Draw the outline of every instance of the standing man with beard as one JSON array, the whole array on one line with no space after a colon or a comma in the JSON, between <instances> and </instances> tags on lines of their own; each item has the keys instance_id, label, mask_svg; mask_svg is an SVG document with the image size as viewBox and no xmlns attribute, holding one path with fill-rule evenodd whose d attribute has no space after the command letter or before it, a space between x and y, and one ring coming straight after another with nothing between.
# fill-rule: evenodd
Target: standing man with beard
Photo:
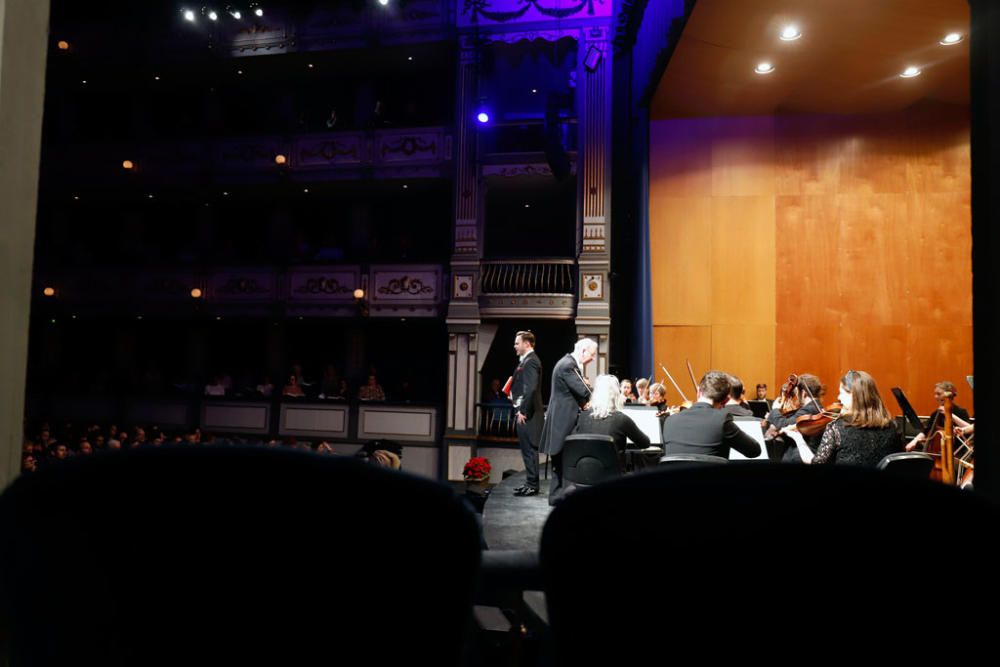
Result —
<instances>
[{"instance_id":1,"label":"standing man with beard","mask_svg":"<svg viewBox=\"0 0 1000 667\"><path fill-rule=\"evenodd\" d=\"M539 445L544 418L540 384L542 373L542 365L534 349L536 338L531 331L519 331L514 338L514 351L519 357L519 364L514 373L511 386L511 396L516 416L516 430L526 472L525 484L513 490L516 496L531 496L539 494Z\"/></svg>"},{"instance_id":2,"label":"standing man with beard","mask_svg":"<svg viewBox=\"0 0 1000 667\"><path fill-rule=\"evenodd\" d=\"M575 344L573 352L564 356L555 366L553 370L549 403L542 435L542 451L552 457L553 471L549 499L550 505L555 504L563 490L563 485L561 465L563 444L565 439L575 428L580 409L589 402L590 388L585 382L583 374L585 366L597 356L597 344L592 339L582 338Z\"/></svg>"}]
</instances>

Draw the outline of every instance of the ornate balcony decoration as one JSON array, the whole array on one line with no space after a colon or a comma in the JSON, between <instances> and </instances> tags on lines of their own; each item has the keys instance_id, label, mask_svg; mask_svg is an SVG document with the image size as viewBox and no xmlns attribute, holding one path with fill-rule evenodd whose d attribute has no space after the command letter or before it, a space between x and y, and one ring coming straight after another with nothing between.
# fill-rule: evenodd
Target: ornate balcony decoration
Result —
<instances>
[{"instance_id":1,"label":"ornate balcony decoration","mask_svg":"<svg viewBox=\"0 0 1000 667\"><path fill-rule=\"evenodd\" d=\"M548 319L571 319L575 312L575 279L576 265L574 260L550 260L522 261L487 261L482 264L481 290L479 300L480 311L483 316L500 318L525 317Z\"/></svg>"},{"instance_id":2,"label":"ornate balcony decoration","mask_svg":"<svg viewBox=\"0 0 1000 667\"><path fill-rule=\"evenodd\" d=\"M293 167L301 169L310 169L360 165L370 161L370 153L364 133L338 133L334 134L304 136L296 139L294 143L294 154L297 158Z\"/></svg>"},{"instance_id":3,"label":"ornate balcony decoration","mask_svg":"<svg viewBox=\"0 0 1000 667\"><path fill-rule=\"evenodd\" d=\"M370 281L371 291L369 297L372 316L404 316L436 314L438 310L446 301L443 291L443 272L440 266L432 265L413 265L411 266L381 266L372 268Z\"/></svg>"},{"instance_id":4,"label":"ornate balcony decoration","mask_svg":"<svg viewBox=\"0 0 1000 667\"><path fill-rule=\"evenodd\" d=\"M265 303L273 301L277 294L277 275L270 271L248 270L228 270L214 273L211 277L211 289L208 296L210 300L222 303Z\"/></svg>"},{"instance_id":5,"label":"ornate balcony decoration","mask_svg":"<svg viewBox=\"0 0 1000 667\"><path fill-rule=\"evenodd\" d=\"M357 288L365 289L365 281L362 277L361 266L334 266L329 268L311 267L296 267L290 270L288 278L288 301L290 306L311 308L348 307L352 309L355 301L354 292Z\"/></svg>"},{"instance_id":6,"label":"ornate balcony decoration","mask_svg":"<svg viewBox=\"0 0 1000 667\"><path fill-rule=\"evenodd\" d=\"M567 2L566 0L466 0L457 17L460 28L488 25L500 25L533 22L559 21L582 19L611 18L613 9L611 0L579 0Z\"/></svg>"}]
</instances>

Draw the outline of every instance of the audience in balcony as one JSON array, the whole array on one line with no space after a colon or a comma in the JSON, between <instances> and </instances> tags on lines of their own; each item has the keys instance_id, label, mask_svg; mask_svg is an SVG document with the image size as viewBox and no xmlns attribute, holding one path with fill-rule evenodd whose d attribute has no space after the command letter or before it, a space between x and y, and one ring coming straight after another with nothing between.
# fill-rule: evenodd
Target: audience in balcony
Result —
<instances>
[{"instance_id":1,"label":"audience in balcony","mask_svg":"<svg viewBox=\"0 0 1000 667\"><path fill-rule=\"evenodd\" d=\"M226 388L223 382L223 377L216 375L211 382L205 386L204 393L207 396L226 396Z\"/></svg>"},{"instance_id":2,"label":"audience in balcony","mask_svg":"<svg viewBox=\"0 0 1000 667\"><path fill-rule=\"evenodd\" d=\"M320 389L319 398L333 398L337 396L340 390L340 379L338 371L334 364L328 363L325 367L320 383Z\"/></svg>"},{"instance_id":3,"label":"audience in balcony","mask_svg":"<svg viewBox=\"0 0 1000 667\"><path fill-rule=\"evenodd\" d=\"M378 382L375 374L372 373L368 375L367 383L360 388L358 394L359 401L386 401L385 392Z\"/></svg>"},{"instance_id":4,"label":"audience in balcony","mask_svg":"<svg viewBox=\"0 0 1000 667\"><path fill-rule=\"evenodd\" d=\"M274 390L274 386L269 375L265 375L261 383L257 384L255 390L260 396L268 398L272 396Z\"/></svg>"},{"instance_id":5,"label":"audience in balcony","mask_svg":"<svg viewBox=\"0 0 1000 667\"><path fill-rule=\"evenodd\" d=\"M289 378L288 382L283 389L282 395L286 397L300 398L305 396L305 392L299 382L298 376L293 373Z\"/></svg>"}]
</instances>

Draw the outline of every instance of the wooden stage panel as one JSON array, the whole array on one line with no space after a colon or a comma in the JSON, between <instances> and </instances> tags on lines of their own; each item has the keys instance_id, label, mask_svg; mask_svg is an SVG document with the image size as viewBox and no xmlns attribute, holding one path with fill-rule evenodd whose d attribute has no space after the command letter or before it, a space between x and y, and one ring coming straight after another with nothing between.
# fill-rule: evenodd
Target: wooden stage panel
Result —
<instances>
[{"instance_id":1,"label":"wooden stage panel","mask_svg":"<svg viewBox=\"0 0 1000 667\"><path fill-rule=\"evenodd\" d=\"M651 209L651 266L654 325L707 324L711 323L712 281L710 271L712 246L711 197L693 197L689 198L668 198L658 203L655 217Z\"/></svg>"},{"instance_id":2,"label":"wooden stage panel","mask_svg":"<svg viewBox=\"0 0 1000 667\"><path fill-rule=\"evenodd\" d=\"M738 197L716 197L712 199L712 246L710 271L712 278L712 323L717 324L737 324L741 323L772 324L775 320L775 230L773 196L742 196Z\"/></svg>"},{"instance_id":3,"label":"wooden stage panel","mask_svg":"<svg viewBox=\"0 0 1000 667\"><path fill-rule=\"evenodd\" d=\"M695 400L694 389L689 378L685 361L689 359L696 374L696 379L700 379L700 375L711 368L712 337L711 326L655 326L654 331L654 345L655 381L663 381L665 377L660 367L662 362L686 395L691 400ZM670 404L678 404L682 399L671 383L666 381L667 399Z\"/></svg>"}]
</instances>

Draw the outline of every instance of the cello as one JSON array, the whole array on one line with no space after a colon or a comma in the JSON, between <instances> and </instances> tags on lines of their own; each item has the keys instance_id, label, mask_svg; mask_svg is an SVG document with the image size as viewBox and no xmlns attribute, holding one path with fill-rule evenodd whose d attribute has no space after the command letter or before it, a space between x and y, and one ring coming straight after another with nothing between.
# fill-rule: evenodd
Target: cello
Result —
<instances>
[{"instance_id":1,"label":"cello","mask_svg":"<svg viewBox=\"0 0 1000 667\"><path fill-rule=\"evenodd\" d=\"M943 398L943 425L928 438L924 451L935 458L935 462L929 478L949 485L955 485L956 481L953 436L952 404L953 394L945 391ZM940 413L936 412L932 422L931 431L936 427Z\"/></svg>"}]
</instances>

